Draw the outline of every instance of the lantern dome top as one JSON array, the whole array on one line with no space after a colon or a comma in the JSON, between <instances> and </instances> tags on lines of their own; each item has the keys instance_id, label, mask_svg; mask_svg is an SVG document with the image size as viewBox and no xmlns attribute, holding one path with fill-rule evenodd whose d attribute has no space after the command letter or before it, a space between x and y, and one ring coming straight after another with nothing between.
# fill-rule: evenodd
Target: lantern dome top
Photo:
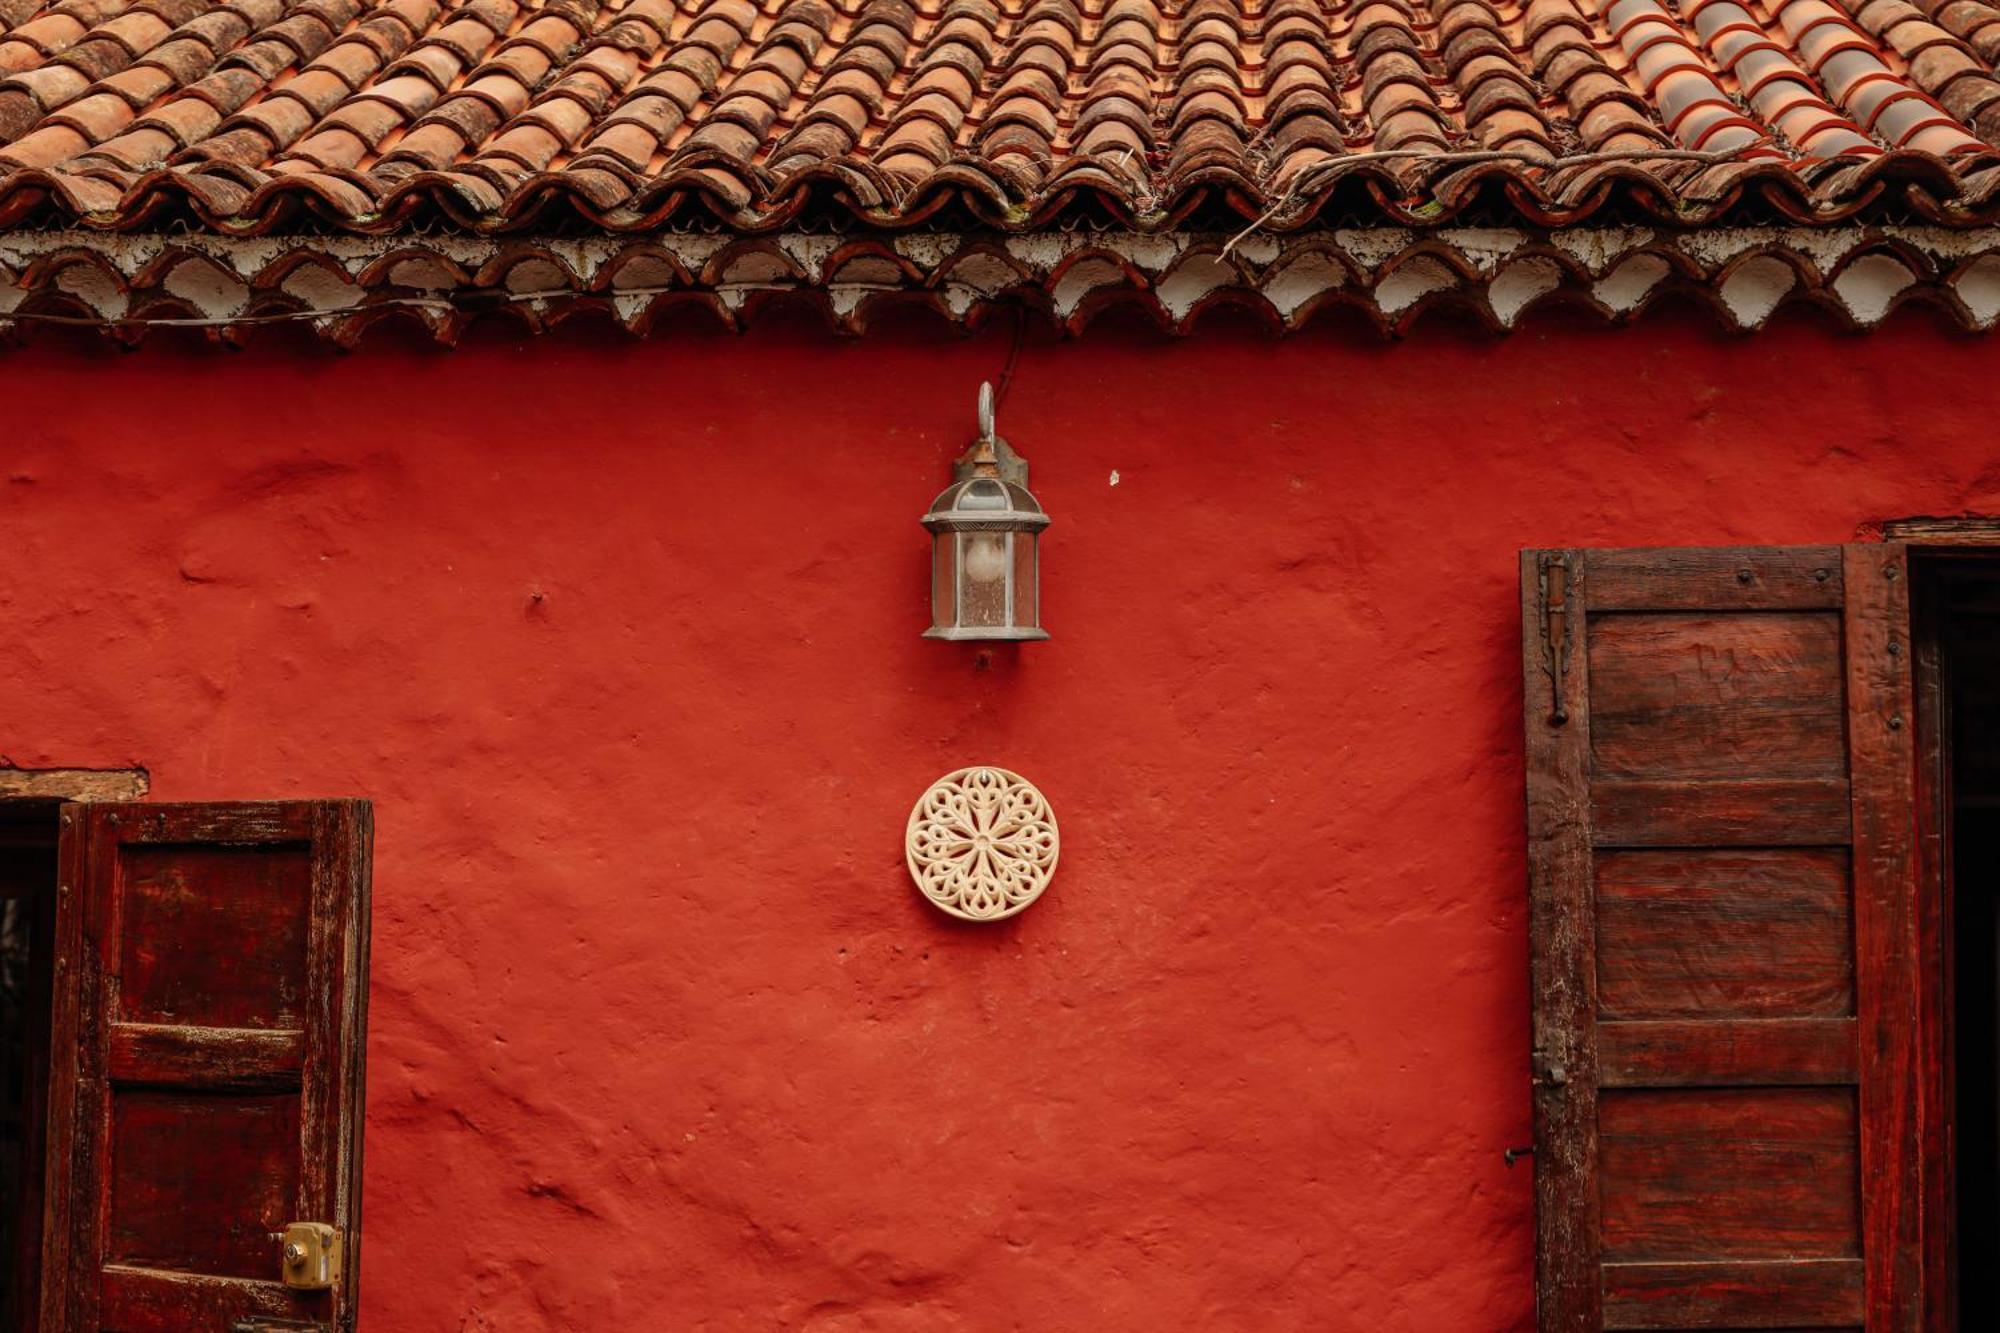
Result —
<instances>
[{"instance_id":1,"label":"lantern dome top","mask_svg":"<svg viewBox=\"0 0 2000 1333\"><path fill-rule=\"evenodd\" d=\"M929 531L1035 531L1047 526L1051 519L1030 491L1024 487L993 476L977 475L954 483L938 495L922 522Z\"/></svg>"}]
</instances>

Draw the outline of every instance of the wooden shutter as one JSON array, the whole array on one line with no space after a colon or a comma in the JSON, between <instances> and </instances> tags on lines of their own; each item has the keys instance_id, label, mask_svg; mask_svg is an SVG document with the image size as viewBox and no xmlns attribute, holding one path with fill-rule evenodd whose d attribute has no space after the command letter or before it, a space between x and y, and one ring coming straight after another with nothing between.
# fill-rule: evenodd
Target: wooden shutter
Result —
<instances>
[{"instance_id":1,"label":"wooden shutter","mask_svg":"<svg viewBox=\"0 0 2000 1333\"><path fill-rule=\"evenodd\" d=\"M265 804L73 805L61 813L47 1227L43 1277L43 1333L227 1333L240 1327L351 1328L355 1319L371 813L362 802L286 802ZM342 1276L331 1290L294 1290L283 1284L279 1232L293 1222L328 1223L343 1235Z\"/></svg>"},{"instance_id":2,"label":"wooden shutter","mask_svg":"<svg viewBox=\"0 0 2000 1333\"><path fill-rule=\"evenodd\" d=\"M1905 548L1870 545L1787 549L1527 551L1522 566L1531 889L1539 1310L1542 1330L1771 1328L1914 1333L1921 1324L1912 709Z\"/></svg>"}]
</instances>

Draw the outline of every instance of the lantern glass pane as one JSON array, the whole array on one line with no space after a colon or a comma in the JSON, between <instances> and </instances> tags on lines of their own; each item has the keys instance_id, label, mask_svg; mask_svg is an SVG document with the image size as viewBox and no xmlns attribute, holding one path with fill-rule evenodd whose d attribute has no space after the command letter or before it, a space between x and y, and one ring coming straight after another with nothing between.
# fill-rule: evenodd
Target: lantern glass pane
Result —
<instances>
[{"instance_id":1,"label":"lantern glass pane","mask_svg":"<svg viewBox=\"0 0 2000 1333\"><path fill-rule=\"evenodd\" d=\"M956 533L944 532L933 535L933 625L942 628L953 626L957 614L956 597Z\"/></svg>"},{"instance_id":2,"label":"lantern glass pane","mask_svg":"<svg viewBox=\"0 0 2000 1333\"><path fill-rule=\"evenodd\" d=\"M1013 589L1013 624L1023 627L1040 627L1037 569L1037 535L1029 533L1013 535L1014 572Z\"/></svg>"},{"instance_id":3,"label":"lantern glass pane","mask_svg":"<svg viewBox=\"0 0 2000 1333\"><path fill-rule=\"evenodd\" d=\"M1008 533L975 531L957 533L960 546L959 613L958 622L961 626L987 628L1007 625L1008 580L1012 572L1008 549Z\"/></svg>"}]
</instances>

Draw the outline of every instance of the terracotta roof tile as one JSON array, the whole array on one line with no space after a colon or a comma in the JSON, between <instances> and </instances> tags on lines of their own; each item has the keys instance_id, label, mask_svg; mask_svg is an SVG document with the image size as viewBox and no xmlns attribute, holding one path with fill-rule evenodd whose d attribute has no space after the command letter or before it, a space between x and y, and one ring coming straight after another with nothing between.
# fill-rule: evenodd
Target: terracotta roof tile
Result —
<instances>
[{"instance_id":1,"label":"terracotta roof tile","mask_svg":"<svg viewBox=\"0 0 2000 1333\"><path fill-rule=\"evenodd\" d=\"M633 232L706 219L740 231L771 231L835 209L876 227L951 221L1025 231L1081 216L1158 230L1199 215L1292 230L1324 216L1423 225L1508 211L1535 225L1564 225L1607 210L1688 225L1749 212L1807 223L1838 221L1870 209L1959 226L2000 221L2000 9L1981 0L861 0L147 0L67 0L50 6L0 0L0 226L72 218L103 228L179 219L235 232L312 224L376 233L436 224L494 232L560 225Z\"/></svg>"}]
</instances>

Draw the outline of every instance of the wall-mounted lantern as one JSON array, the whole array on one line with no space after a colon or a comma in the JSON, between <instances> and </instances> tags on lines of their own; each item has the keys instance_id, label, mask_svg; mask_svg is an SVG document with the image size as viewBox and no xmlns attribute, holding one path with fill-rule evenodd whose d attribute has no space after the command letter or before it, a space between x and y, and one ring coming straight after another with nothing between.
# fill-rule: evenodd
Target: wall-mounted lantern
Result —
<instances>
[{"instance_id":1,"label":"wall-mounted lantern","mask_svg":"<svg viewBox=\"0 0 2000 1333\"><path fill-rule=\"evenodd\" d=\"M1050 637L1040 624L1037 537L1051 520L1027 487L1027 464L995 431L992 385L982 384L978 402L980 436L954 465L955 482L938 496L921 522L933 535L933 624L924 637L952 640L1038 640Z\"/></svg>"}]
</instances>

